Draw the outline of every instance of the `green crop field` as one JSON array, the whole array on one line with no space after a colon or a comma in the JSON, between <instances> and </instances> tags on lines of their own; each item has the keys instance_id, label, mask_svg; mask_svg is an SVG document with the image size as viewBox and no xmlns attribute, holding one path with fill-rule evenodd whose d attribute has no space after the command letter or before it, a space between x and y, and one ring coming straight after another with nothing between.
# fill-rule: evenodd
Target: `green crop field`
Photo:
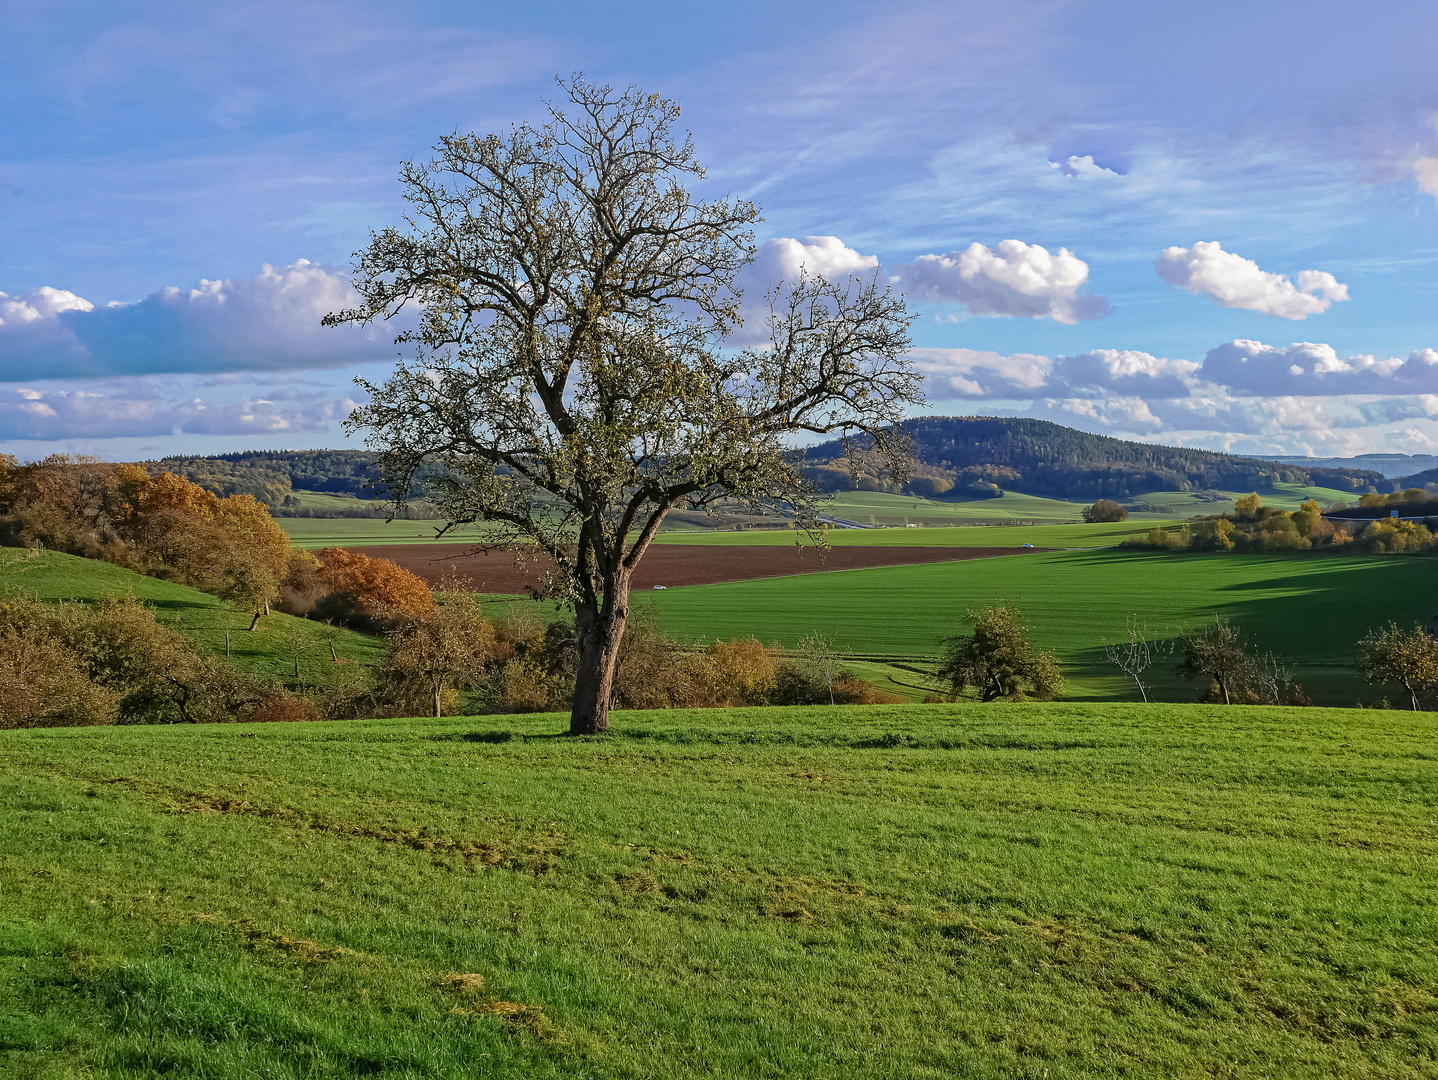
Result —
<instances>
[{"instance_id":1,"label":"green crop field","mask_svg":"<svg viewBox=\"0 0 1438 1080\"><path fill-rule=\"evenodd\" d=\"M856 521L862 524L901 525L907 522L926 524L988 523L998 521L1014 521L1056 523L1077 521L1082 511L1092 500L1082 503L1057 500L1010 491L996 499L931 499L869 491L847 491L833 494L827 512L833 516Z\"/></svg>"},{"instance_id":2,"label":"green crop field","mask_svg":"<svg viewBox=\"0 0 1438 1080\"><path fill-rule=\"evenodd\" d=\"M1041 547L1110 547L1129 537L1143 534L1156 525L1173 523L1162 519L1136 519L1116 524L1071 524L950 526L946 527L857 529L833 528L826 531L829 543L837 545L878 546L1019 546L1027 541ZM396 521L387 524L381 519L329 519L277 518L296 546L314 549L332 546L358 547L379 545L428 543L473 544L474 532L461 530L435 541L435 523L423 521ZM793 545L796 535L792 529L752 529L741 531L690 530L662 533L654 542L682 544Z\"/></svg>"},{"instance_id":3,"label":"green crop field","mask_svg":"<svg viewBox=\"0 0 1438 1080\"><path fill-rule=\"evenodd\" d=\"M1366 631L1390 620L1425 623L1438 612L1434 562L1424 557L1383 557L1167 554L1106 550L1041 553L983 560L819 574L678 589L639 595L635 602L651 606L668 632L685 641L751 635L788 646L815 630L832 635L839 644L863 655L916 656L938 652L940 637L960 631L963 612L1002 599L1018 604L1034 628L1037 643L1056 652L1065 666L1071 697L1125 700L1137 692L1102 661L1103 644L1122 638L1128 617L1136 616L1160 637L1178 633L1215 614L1225 615L1249 632L1261 648L1276 653L1294 669L1304 687L1321 703L1351 705L1357 700L1375 701L1392 690L1360 683L1352 670L1354 644ZM1161 694L1172 700L1192 700L1202 688L1178 681L1168 660L1153 672Z\"/></svg>"},{"instance_id":4,"label":"green crop field","mask_svg":"<svg viewBox=\"0 0 1438 1080\"><path fill-rule=\"evenodd\" d=\"M262 620L256 632L247 631L252 616L195 589L149 577L105 563L52 552L26 559L15 549L0 549L0 596L23 593L47 601L71 600L94 601L107 596L135 595L153 608L159 620L179 631L199 647L224 656L228 630L232 660L243 670L262 677L279 678L293 685L293 639L299 641L301 682L324 684L338 675L344 666L332 664L324 625L276 612ZM347 663L369 664L379 659L383 649L379 638L344 630L335 637L336 654Z\"/></svg>"},{"instance_id":5,"label":"green crop field","mask_svg":"<svg viewBox=\"0 0 1438 1080\"><path fill-rule=\"evenodd\" d=\"M290 494L293 500L300 508L315 511L345 511L367 506L370 500L361 500L351 495L293 489Z\"/></svg>"},{"instance_id":6,"label":"green crop field","mask_svg":"<svg viewBox=\"0 0 1438 1080\"><path fill-rule=\"evenodd\" d=\"M1429 714L1244 708L995 705L616 714L613 735L588 741L554 737L562 717L0 732L0 1075L25 1079L577 1077L991 1078L1430 1077L1438 1073L1438 908L1433 903L1438 732Z\"/></svg>"}]
</instances>

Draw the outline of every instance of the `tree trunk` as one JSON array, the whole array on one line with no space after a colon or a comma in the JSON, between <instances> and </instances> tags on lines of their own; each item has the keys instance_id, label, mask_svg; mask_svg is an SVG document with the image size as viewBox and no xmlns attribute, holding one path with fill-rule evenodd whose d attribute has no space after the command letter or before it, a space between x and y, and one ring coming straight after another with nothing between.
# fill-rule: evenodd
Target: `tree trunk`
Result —
<instances>
[{"instance_id":1,"label":"tree trunk","mask_svg":"<svg viewBox=\"0 0 1438 1080\"><path fill-rule=\"evenodd\" d=\"M1406 680L1402 680L1402 684L1409 693L1411 701L1411 707L1412 711L1420 711L1420 710L1415 688Z\"/></svg>"},{"instance_id":2,"label":"tree trunk","mask_svg":"<svg viewBox=\"0 0 1438 1080\"><path fill-rule=\"evenodd\" d=\"M248 629L253 632L256 628L263 612L257 610Z\"/></svg>"},{"instance_id":3,"label":"tree trunk","mask_svg":"<svg viewBox=\"0 0 1438 1080\"><path fill-rule=\"evenodd\" d=\"M570 735L602 734L607 731L609 707L613 692L620 643L627 623L629 582L626 576L611 584L603 599L597 603L579 603L576 607L576 629L578 656L578 667L571 711Z\"/></svg>"},{"instance_id":4,"label":"tree trunk","mask_svg":"<svg viewBox=\"0 0 1438 1080\"><path fill-rule=\"evenodd\" d=\"M434 714L435 718L441 718L442 714L441 703L441 687L436 685L433 692Z\"/></svg>"}]
</instances>

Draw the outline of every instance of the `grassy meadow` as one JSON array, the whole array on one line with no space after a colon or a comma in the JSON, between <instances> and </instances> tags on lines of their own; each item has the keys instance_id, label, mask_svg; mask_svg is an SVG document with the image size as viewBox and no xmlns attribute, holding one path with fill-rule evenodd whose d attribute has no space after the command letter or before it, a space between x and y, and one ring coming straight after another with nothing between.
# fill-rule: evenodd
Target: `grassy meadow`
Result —
<instances>
[{"instance_id":1,"label":"grassy meadow","mask_svg":"<svg viewBox=\"0 0 1438 1080\"><path fill-rule=\"evenodd\" d=\"M608 738L568 740L560 716L0 732L0 1074L36 1080L67 1078L770 1077L1155 1077L1426 1077L1438 1074L1438 911L1433 902L1438 735L1428 714L1251 708L1003 705L620 713Z\"/></svg>"},{"instance_id":2,"label":"grassy meadow","mask_svg":"<svg viewBox=\"0 0 1438 1080\"><path fill-rule=\"evenodd\" d=\"M1039 547L1110 547L1130 537L1144 534L1157 524L1174 524L1164 519L1132 519L1124 523L1092 524L1077 523L1030 525L995 524L971 526L941 526L906 529L901 527L866 529L831 528L825 531L828 543L838 546L900 546L1017 547L1027 542ZM421 521L397 521L387 524L381 519L322 519L280 518L275 520L288 532L295 546L316 549L331 546L359 547L379 545L433 543L465 546L474 544L473 534L459 530L436 541L432 524ZM687 530L662 533L655 538L657 544L702 545L716 544L793 546L797 535L793 529L753 529L741 531Z\"/></svg>"},{"instance_id":3,"label":"grassy meadow","mask_svg":"<svg viewBox=\"0 0 1438 1080\"><path fill-rule=\"evenodd\" d=\"M963 612L1003 598L1024 611L1037 643L1056 652L1065 666L1069 696L1081 699L1136 700L1136 690L1103 661L1103 645L1125 636L1127 618L1134 615L1159 637L1177 634L1216 614L1225 615L1248 631L1259 646L1284 658L1319 704L1351 705L1359 698L1373 703L1393 689L1362 684L1353 671L1354 644L1369 629L1389 621L1425 623L1438 612L1432 560L1420 557L1383 557L1177 554L1098 550L1045 552L1003 558L830 573L685 588L639 595L635 602L651 607L665 630L684 641L751 635L788 646L815 630L831 635L839 645L868 658L936 655L940 637L960 631ZM1203 688L1177 680L1167 659L1152 672L1160 697L1191 701Z\"/></svg>"}]
</instances>

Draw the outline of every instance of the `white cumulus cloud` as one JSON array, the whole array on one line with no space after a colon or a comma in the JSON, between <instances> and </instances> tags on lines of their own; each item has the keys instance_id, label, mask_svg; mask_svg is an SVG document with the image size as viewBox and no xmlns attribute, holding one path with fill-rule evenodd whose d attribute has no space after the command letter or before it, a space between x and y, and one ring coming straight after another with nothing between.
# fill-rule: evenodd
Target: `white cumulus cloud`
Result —
<instances>
[{"instance_id":1,"label":"white cumulus cloud","mask_svg":"<svg viewBox=\"0 0 1438 1080\"><path fill-rule=\"evenodd\" d=\"M1061 162L1050 161L1050 165L1061 172L1066 176L1082 178L1116 178L1122 175L1118 172L1097 164L1091 155L1078 156L1074 155Z\"/></svg>"},{"instance_id":2,"label":"white cumulus cloud","mask_svg":"<svg viewBox=\"0 0 1438 1080\"><path fill-rule=\"evenodd\" d=\"M992 249L976 241L966 249L942 255L922 255L914 263L890 266L891 279L911 299L922 302L963 304L971 314L979 315L1051 318L1070 325L1082 320L1103 318L1109 311L1105 298L1080 292L1088 282L1089 266L1064 247L1054 255L1041 246L1007 238Z\"/></svg>"},{"instance_id":3,"label":"white cumulus cloud","mask_svg":"<svg viewBox=\"0 0 1438 1080\"><path fill-rule=\"evenodd\" d=\"M1251 396L1274 395L1422 394L1438 392L1438 349L1420 349L1403 358L1378 358L1369 354L1342 358L1330 344L1299 342L1280 348L1240 338L1208 351L1199 374L1203 379L1226 387L1235 394Z\"/></svg>"},{"instance_id":4,"label":"white cumulus cloud","mask_svg":"<svg viewBox=\"0 0 1438 1080\"><path fill-rule=\"evenodd\" d=\"M15 298L0 294L0 375L6 381L164 373L276 370L336 366L393 355L394 327L326 329L319 322L326 313L354 304L356 297L348 278L302 259L283 269L265 265L255 278L202 281L194 289L165 288L136 303L98 306L68 291L44 287Z\"/></svg>"},{"instance_id":5,"label":"white cumulus cloud","mask_svg":"<svg viewBox=\"0 0 1438 1080\"><path fill-rule=\"evenodd\" d=\"M16 297L0 292L0 328L7 327L13 332L26 325L53 318L66 311L91 311L95 307L91 302L68 291L45 286Z\"/></svg>"},{"instance_id":6,"label":"white cumulus cloud","mask_svg":"<svg viewBox=\"0 0 1438 1080\"><path fill-rule=\"evenodd\" d=\"M1190 248L1168 247L1155 259L1154 266L1160 277L1170 284L1195 294L1207 296L1222 307L1249 310L1275 317L1297 320L1326 311L1333 303L1349 300L1347 286L1337 281L1332 274L1322 271L1306 270L1299 272L1296 284L1284 275L1265 272L1253 261L1223 250L1218 241L1200 241Z\"/></svg>"},{"instance_id":7,"label":"white cumulus cloud","mask_svg":"<svg viewBox=\"0 0 1438 1080\"><path fill-rule=\"evenodd\" d=\"M1199 363L1155 357L1147 353L1129 350L1098 350L1075 356L1062 356L1052 359L1042 355L1022 353L1008 355L961 348L920 348L912 351L918 369L925 374L927 395L936 400L993 399L1014 400L1044 398L1054 399L1113 398L1156 400L1188 396Z\"/></svg>"}]
</instances>

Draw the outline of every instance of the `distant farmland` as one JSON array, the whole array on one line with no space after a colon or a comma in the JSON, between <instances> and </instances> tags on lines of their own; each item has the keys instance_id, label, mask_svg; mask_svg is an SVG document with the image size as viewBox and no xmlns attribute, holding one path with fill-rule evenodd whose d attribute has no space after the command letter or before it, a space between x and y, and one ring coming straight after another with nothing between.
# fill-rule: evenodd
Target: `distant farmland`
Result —
<instances>
[{"instance_id":1,"label":"distant farmland","mask_svg":"<svg viewBox=\"0 0 1438 1080\"><path fill-rule=\"evenodd\" d=\"M1438 610L1433 561L1420 557L1379 557L1240 555L1173 555L1112 551L1045 552L1021 558L889 568L698 587L643 595L637 602L651 606L669 632L683 639L715 639L752 634L787 645L818 629L858 653L911 656L936 654L940 637L960 630L963 611L1003 598L1022 607L1041 646L1055 650L1066 666L1071 697L1127 700L1134 691L1103 662L1102 646L1123 636L1131 614L1159 635L1175 634L1219 613L1231 618L1295 669L1303 686L1322 703L1352 705L1356 699L1376 700L1387 691L1360 683L1352 670L1354 644L1366 629L1389 621L1426 623ZM1162 695L1192 701L1202 688L1176 680L1169 660L1154 670Z\"/></svg>"}]
</instances>

